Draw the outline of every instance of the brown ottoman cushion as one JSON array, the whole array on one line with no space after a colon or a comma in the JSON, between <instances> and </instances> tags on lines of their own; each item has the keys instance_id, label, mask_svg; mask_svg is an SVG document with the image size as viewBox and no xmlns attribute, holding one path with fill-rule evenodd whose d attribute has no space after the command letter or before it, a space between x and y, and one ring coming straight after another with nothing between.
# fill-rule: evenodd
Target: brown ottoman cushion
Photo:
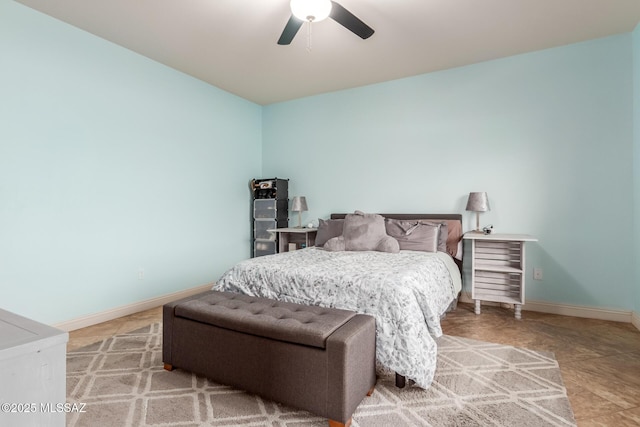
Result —
<instances>
[{"instance_id":1,"label":"brown ottoman cushion","mask_svg":"<svg viewBox=\"0 0 640 427\"><path fill-rule=\"evenodd\" d=\"M312 306L308 306L227 292L213 292L195 300L188 301L175 307L175 315L184 318L240 332L287 342L325 348L327 337L353 317L356 313L350 311Z\"/></svg>"}]
</instances>

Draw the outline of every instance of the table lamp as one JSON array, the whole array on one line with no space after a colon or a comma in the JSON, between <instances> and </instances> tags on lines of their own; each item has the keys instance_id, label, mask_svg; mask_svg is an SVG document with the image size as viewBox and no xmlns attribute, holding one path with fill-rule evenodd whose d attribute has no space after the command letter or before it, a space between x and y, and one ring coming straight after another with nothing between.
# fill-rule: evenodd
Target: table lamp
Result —
<instances>
[{"instance_id":1,"label":"table lamp","mask_svg":"<svg viewBox=\"0 0 640 427\"><path fill-rule=\"evenodd\" d=\"M476 231L480 232L479 217L479 213L489 211L490 209L488 197L486 192L470 192L469 195L466 210L476 212Z\"/></svg>"},{"instance_id":2,"label":"table lamp","mask_svg":"<svg viewBox=\"0 0 640 427\"><path fill-rule=\"evenodd\" d=\"M305 211L308 211L308 208L305 196L295 196L292 200L292 206L291 211L294 212L298 212L298 228L302 228L301 217L301 213Z\"/></svg>"}]
</instances>

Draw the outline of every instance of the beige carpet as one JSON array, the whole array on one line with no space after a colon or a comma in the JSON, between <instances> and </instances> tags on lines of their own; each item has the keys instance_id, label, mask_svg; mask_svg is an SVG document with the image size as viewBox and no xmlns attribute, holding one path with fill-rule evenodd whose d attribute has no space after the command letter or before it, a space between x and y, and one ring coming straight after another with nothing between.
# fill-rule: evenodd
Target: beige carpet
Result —
<instances>
[{"instance_id":1,"label":"beige carpet","mask_svg":"<svg viewBox=\"0 0 640 427\"><path fill-rule=\"evenodd\" d=\"M69 353L67 365L67 388L68 402L86 403L86 412L67 414L67 426L225 426L229 425L252 426L328 426L326 419L265 400L180 370L164 371L161 356L161 323L115 337ZM440 338L437 372L432 387L428 390L411 387L396 389L391 375L383 375L378 381L374 394L363 400L353 418L353 427L384 426L576 426L557 363L552 354L448 336Z\"/></svg>"}]
</instances>

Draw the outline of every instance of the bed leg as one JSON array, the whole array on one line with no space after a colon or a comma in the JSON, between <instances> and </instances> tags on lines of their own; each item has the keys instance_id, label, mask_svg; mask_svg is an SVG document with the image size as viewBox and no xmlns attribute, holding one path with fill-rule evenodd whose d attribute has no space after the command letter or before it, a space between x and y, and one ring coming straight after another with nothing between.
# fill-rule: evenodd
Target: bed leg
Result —
<instances>
[{"instance_id":1,"label":"bed leg","mask_svg":"<svg viewBox=\"0 0 640 427\"><path fill-rule=\"evenodd\" d=\"M165 363L164 365L164 369L168 371L172 371L173 370L173 366L171 364Z\"/></svg>"},{"instance_id":2,"label":"bed leg","mask_svg":"<svg viewBox=\"0 0 640 427\"><path fill-rule=\"evenodd\" d=\"M397 388L404 388L406 384L406 377L396 373L395 380L395 384Z\"/></svg>"}]
</instances>

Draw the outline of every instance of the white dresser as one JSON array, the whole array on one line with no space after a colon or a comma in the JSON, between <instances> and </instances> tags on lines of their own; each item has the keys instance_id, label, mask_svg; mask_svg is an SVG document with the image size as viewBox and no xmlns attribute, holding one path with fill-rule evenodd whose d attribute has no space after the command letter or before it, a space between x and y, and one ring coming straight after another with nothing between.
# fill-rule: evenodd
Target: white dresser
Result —
<instances>
[{"instance_id":1,"label":"white dresser","mask_svg":"<svg viewBox=\"0 0 640 427\"><path fill-rule=\"evenodd\" d=\"M68 340L68 333L1 309L0 311L0 426L65 426L65 410L58 412L56 405L64 404L66 400L66 344Z\"/></svg>"}]
</instances>

